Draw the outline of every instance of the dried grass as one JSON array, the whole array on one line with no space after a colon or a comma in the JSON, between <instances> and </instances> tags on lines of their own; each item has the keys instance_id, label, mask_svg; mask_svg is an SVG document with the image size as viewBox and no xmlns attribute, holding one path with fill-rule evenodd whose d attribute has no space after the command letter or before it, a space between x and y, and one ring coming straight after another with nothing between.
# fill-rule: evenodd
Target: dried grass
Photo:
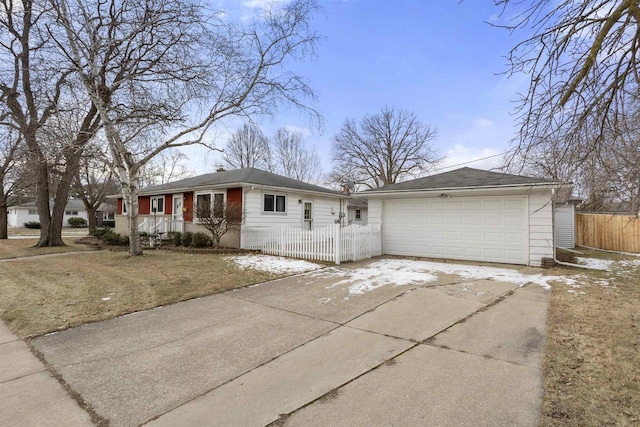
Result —
<instances>
[{"instance_id":1,"label":"dried grass","mask_svg":"<svg viewBox=\"0 0 640 427\"><path fill-rule=\"evenodd\" d=\"M163 251L147 251L143 257L128 257L126 252L100 251L34 259L23 259L0 263L0 316L13 332L22 337L34 336L83 324L107 319L121 315L257 283L279 277L273 274L251 270L240 270L234 262L227 261L220 255L186 254Z\"/></svg>"},{"instance_id":2,"label":"dried grass","mask_svg":"<svg viewBox=\"0 0 640 427\"><path fill-rule=\"evenodd\" d=\"M625 271L601 272L588 272L580 288L572 288L566 285L555 284L551 292L548 325L548 338L544 362L544 379L545 391L541 426L577 426L640 425L640 311L640 269L636 268ZM600 253L588 253L587 256L614 259L624 259L619 255L611 255ZM613 277L609 286L603 286L596 281Z\"/></svg>"}]
</instances>

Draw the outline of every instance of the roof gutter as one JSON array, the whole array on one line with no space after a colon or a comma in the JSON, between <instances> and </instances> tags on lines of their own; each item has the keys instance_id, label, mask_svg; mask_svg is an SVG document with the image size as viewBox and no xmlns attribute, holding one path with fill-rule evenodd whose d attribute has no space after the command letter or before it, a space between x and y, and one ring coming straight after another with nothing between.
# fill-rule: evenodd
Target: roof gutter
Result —
<instances>
[{"instance_id":1,"label":"roof gutter","mask_svg":"<svg viewBox=\"0 0 640 427\"><path fill-rule=\"evenodd\" d=\"M244 182L230 182L232 183L202 185L198 186L182 187L153 191L140 191L138 196L158 195L176 193L181 193L195 191L202 191L210 189L214 189L236 187L249 187L259 189L267 189L277 191L296 192L304 194L312 194L321 195L329 197L331 196L343 198L347 198L350 196L343 193L337 192L334 193L310 190L298 189L287 187L270 186ZM121 193L107 196L110 199L116 199L122 197Z\"/></svg>"},{"instance_id":2,"label":"roof gutter","mask_svg":"<svg viewBox=\"0 0 640 427\"><path fill-rule=\"evenodd\" d=\"M557 188L570 184L559 182L544 182L542 183L514 184L508 185L469 186L461 187L443 187L419 189L391 190L367 190L362 192L354 193L354 196L370 197L378 195L401 194L421 193L430 192L456 192L473 190L494 189L498 190L503 189L507 190L510 189L524 188L541 187Z\"/></svg>"}]
</instances>

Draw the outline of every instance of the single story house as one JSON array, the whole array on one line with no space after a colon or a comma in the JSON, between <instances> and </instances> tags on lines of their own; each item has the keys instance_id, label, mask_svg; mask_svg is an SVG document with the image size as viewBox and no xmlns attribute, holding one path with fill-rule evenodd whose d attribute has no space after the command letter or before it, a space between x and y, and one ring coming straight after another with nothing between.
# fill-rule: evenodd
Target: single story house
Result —
<instances>
[{"instance_id":1,"label":"single story house","mask_svg":"<svg viewBox=\"0 0 640 427\"><path fill-rule=\"evenodd\" d=\"M357 193L357 197L366 197L368 201L368 223L381 226L381 254L518 264L540 266L545 258L554 258L553 198L558 189L566 187L564 183L551 180L486 171L466 167L460 169Z\"/></svg>"},{"instance_id":2,"label":"single story house","mask_svg":"<svg viewBox=\"0 0 640 427\"><path fill-rule=\"evenodd\" d=\"M37 207L35 202L32 202L9 207L8 212L8 227L23 227L25 222L39 222L39 217ZM63 227L69 227L68 219L72 217L79 217L88 220L88 215L83 203L82 200L70 198L65 207L65 211L63 219ZM53 200L50 205L53 206Z\"/></svg>"},{"instance_id":3,"label":"single story house","mask_svg":"<svg viewBox=\"0 0 640 427\"><path fill-rule=\"evenodd\" d=\"M367 225L368 221L368 200L364 198L350 198L347 203L347 224L350 225L354 224L361 225Z\"/></svg>"},{"instance_id":4,"label":"single story house","mask_svg":"<svg viewBox=\"0 0 640 427\"><path fill-rule=\"evenodd\" d=\"M240 208L242 215L241 219L244 226L253 227L267 227L279 224L285 224L306 229L322 227L339 222L344 215L348 195L343 193L275 174L255 168L246 168L237 170L221 171L202 175L164 184L141 189L139 195L139 221L171 221L171 230L209 233L199 222L197 215L198 206L208 205L214 211L217 203L234 204ZM126 207L123 203L122 196L117 196L117 208L115 218L115 231L122 234L128 234ZM240 232L234 231L223 236L221 244L228 247L240 247Z\"/></svg>"}]
</instances>

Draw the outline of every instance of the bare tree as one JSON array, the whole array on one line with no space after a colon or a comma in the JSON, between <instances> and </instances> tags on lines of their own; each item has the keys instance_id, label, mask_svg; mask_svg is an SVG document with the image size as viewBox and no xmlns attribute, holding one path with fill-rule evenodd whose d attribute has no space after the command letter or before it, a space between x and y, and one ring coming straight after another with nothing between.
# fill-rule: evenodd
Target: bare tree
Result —
<instances>
[{"instance_id":1,"label":"bare tree","mask_svg":"<svg viewBox=\"0 0 640 427\"><path fill-rule=\"evenodd\" d=\"M272 139L271 144L270 171L301 181L311 183L318 183L322 177L322 172L319 155L314 149L306 149L302 133L288 130L280 127Z\"/></svg>"},{"instance_id":2,"label":"bare tree","mask_svg":"<svg viewBox=\"0 0 640 427\"><path fill-rule=\"evenodd\" d=\"M192 173L184 162L189 159L184 153L175 149L170 150L166 150L160 153L140 168L140 187L159 185L190 177Z\"/></svg>"},{"instance_id":3,"label":"bare tree","mask_svg":"<svg viewBox=\"0 0 640 427\"><path fill-rule=\"evenodd\" d=\"M222 200L207 200L207 198L200 198L201 204L196 207L198 222L211 233L214 246L220 248L220 241L223 236L229 232L240 229L242 221L242 209L241 204L232 202L226 203Z\"/></svg>"},{"instance_id":4,"label":"bare tree","mask_svg":"<svg viewBox=\"0 0 640 427\"><path fill-rule=\"evenodd\" d=\"M332 146L332 154L334 165L334 172L339 176L344 172L348 173L355 183L364 185L369 188L376 188L399 182L408 177L417 176L433 168L441 159L436 149L429 144L436 137L436 129L421 122L413 112L386 107L378 113L365 115L357 124L354 119L347 119L334 139Z\"/></svg>"},{"instance_id":5,"label":"bare tree","mask_svg":"<svg viewBox=\"0 0 640 427\"><path fill-rule=\"evenodd\" d=\"M606 154L618 148L610 137L621 132L625 117L636 108L638 101L640 74L638 68L638 58L640 42L640 12L637 0L606 1L592 0L529 0L525 1L495 0L496 4L503 8L504 23L494 24L512 31L524 31L533 33L515 46L509 55L510 63L508 74L523 73L530 75L529 89L521 96L517 109L520 119L519 137L516 141L514 156L521 158L534 156L546 150L552 140L557 153L567 153L577 163Z\"/></svg>"},{"instance_id":6,"label":"bare tree","mask_svg":"<svg viewBox=\"0 0 640 427\"><path fill-rule=\"evenodd\" d=\"M34 177L34 185L41 228L38 246L53 246L64 245L61 237L64 212L69 195L71 183L75 175L84 146L94 135L99 125L99 118L89 99L74 96L75 81L73 72L58 51L54 26L55 18L46 2L34 2L30 0L1 0L0 5L0 101L8 114L3 119L2 124L15 127L24 143ZM51 168L49 161L50 150L46 141L42 139L45 127L59 112L72 108L82 110L81 118L73 138L61 148L60 156L64 159L64 167L60 169L55 192L49 187ZM50 198L54 200L50 210Z\"/></svg>"},{"instance_id":7,"label":"bare tree","mask_svg":"<svg viewBox=\"0 0 640 427\"><path fill-rule=\"evenodd\" d=\"M274 113L282 101L302 108L313 115L314 111L304 105L304 99L313 94L302 78L286 70L287 61L312 53L317 37L308 24L318 6L315 0L295 0L281 7L268 11L246 26L239 26L228 20L205 16L206 9L198 2L190 0L109 0L105 1L51 0L66 34L67 56L99 113L127 208L130 239L130 256L141 255L142 249L138 229L138 198L140 169L161 152L169 148L195 144L213 145L207 143L208 129L226 117ZM159 136L153 145L143 144L146 149L135 151L141 138L151 133Z\"/></svg>"},{"instance_id":8,"label":"bare tree","mask_svg":"<svg viewBox=\"0 0 640 427\"><path fill-rule=\"evenodd\" d=\"M8 207L10 203L20 190L24 182L21 178L18 172L18 165L21 143L21 139L19 133L14 129L4 126L0 126L0 239L8 239L8 223L7 219L8 211Z\"/></svg>"},{"instance_id":9,"label":"bare tree","mask_svg":"<svg viewBox=\"0 0 640 427\"><path fill-rule=\"evenodd\" d=\"M262 169L268 169L270 155L269 140L256 125L246 123L231 135L224 150L224 161L226 166L232 169L240 169L250 167L254 167Z\"/></svg>"},{"instance_id":10,"label":"bare tree","mask_svg":"<svg viewBox=\"0 0 640 427\"><path fill-rule=\"evenodd\" d=\"M113 178L110 159L102 146L95 142L85 148L73 185L73 194L82 201L88 216L88 229L91 234L97 229L96 218L96 213L100 206L105 202L108 195L113 194L118 190L117 184Z\"/></svg>"}]
</instances>

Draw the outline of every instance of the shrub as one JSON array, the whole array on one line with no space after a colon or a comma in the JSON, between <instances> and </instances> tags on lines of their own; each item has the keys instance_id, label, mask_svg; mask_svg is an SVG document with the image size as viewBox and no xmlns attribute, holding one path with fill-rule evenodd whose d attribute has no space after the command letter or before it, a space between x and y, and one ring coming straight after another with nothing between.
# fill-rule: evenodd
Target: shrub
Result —
<instances>
[{"instance_id":1,"label":"shrub","mask_svg":"<svg viewBox=\"0 0 640 427\"><path fill-rule=\"evenodd\" d=\"M29 221L24 223L24 227L30 229L39 229L41 228L41 224L37 221Z\"/></svg>"},{"instance_id":2,"label":"shrub","mask_svg":"<svg viewBox=\"0 0 640 427\"><path fill-rule=\"evenodd\" d=\"M171 243L175 246L180 246L182 243L182 233L181 233L177 231L170 231L172 232L168 232L168 237Z\"/></svg>"},{"instance_id":3,"label":"shrub","mask_svg":"<svg viewBox=\"0 0 640 427\"><path fill-rule=\"evenodd\" d=\"M192 241L191 246L199 248L209 246L211 242L211 240L207 234L200 232L195 232L192 237Z\"/></svg>"},{"instance_id":4,"label":"shrub","mask_svg":"<svg viewBox=\"0 0 640 427\"><path fill-rule=\"evenodd\" d=\"M96 237L101 239L105 233L107 233L111 231L111 229L107 227L103 227L105 228L96 228L91 234Z\"/></svg>"},{"instance_id":5,"label":"shrub","mask_svg":"<svg viewBox=\"0 0 640 427\"><path fill-rule=\"evenodd\" d=\"M193 234L192 232L185 232L182 234L181 241L183 246L187 247L191 246L192 242Z\"/></svg>"},{"instance_id":6,"label":"shrub","mask_svg":"<svg viewBox=\"0 0 640 427\"><path fill-rule=\"evenodd\" d=\"M83 218L79 217L72 217L67 220L67 221L72 228L81 228L86 226L87 225L87 221Z\"/></svg>"},{"instance_id":7,"label":"shrub","mask_svg":"<svg viewBox=\"0 0 640 427\"><path fill-rule=\"evenodd\" d=\"M101 238L104 243L108 245L121 246L125 246L129 244L129 236L123 236L108 229L102 236Z\"/></svg>"}]
</instances>

